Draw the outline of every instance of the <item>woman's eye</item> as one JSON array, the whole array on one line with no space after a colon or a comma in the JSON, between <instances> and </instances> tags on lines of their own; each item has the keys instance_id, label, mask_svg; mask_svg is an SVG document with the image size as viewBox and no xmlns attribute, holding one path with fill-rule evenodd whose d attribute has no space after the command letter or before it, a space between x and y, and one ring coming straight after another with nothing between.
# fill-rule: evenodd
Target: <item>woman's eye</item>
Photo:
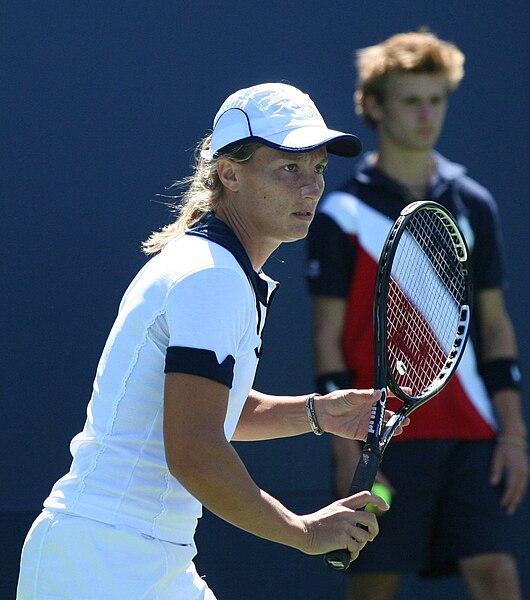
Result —
<instances>
[{"instance_id":1,"label":"woman's eye","mask_svg":"<svg viewBox=\"0 0 530 600\"><path fill-rule=\"evenodd\" d=\"M297 164L293 163L294 164L290 164L284 165L284 169L287 171L292 172L296 171L297 167Z\"/></svg>"},{"instance_id":2,"label":"woman's eye","mask_svg":"<svg viewBox=\"0 0 530 600\"><path fill-rule=\"evenodd\" d=\"M323 164L321 165L317 165L316 169L315 167L315 172L320 175L324 174L327 169L328 164Z\"/></svg>"}]
</instances>

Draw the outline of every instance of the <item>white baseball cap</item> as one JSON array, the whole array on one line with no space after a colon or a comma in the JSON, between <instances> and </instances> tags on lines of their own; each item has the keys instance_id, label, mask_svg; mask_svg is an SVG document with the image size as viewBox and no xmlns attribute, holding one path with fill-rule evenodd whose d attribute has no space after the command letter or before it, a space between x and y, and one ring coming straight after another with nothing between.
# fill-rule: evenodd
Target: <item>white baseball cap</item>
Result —
<instances>
[{"instance_id":1,"label":"white baseball cap","mask_svg":"<svg viewBox=\"0 0 530 600\"><path fill-rule=\"evenodd\" d=\"M361 151L361 142L355 135L329 129L326 125L322 116L309 96L293 86L281 83L265 83L237 91L227 98L215 116L210 149L201 152L203 158L210 159L220 151L240 142L256 141L280 150L296 152L311 151L324 145L331 154L349 157L357 156Z\"/></svg>"}]
</instances>

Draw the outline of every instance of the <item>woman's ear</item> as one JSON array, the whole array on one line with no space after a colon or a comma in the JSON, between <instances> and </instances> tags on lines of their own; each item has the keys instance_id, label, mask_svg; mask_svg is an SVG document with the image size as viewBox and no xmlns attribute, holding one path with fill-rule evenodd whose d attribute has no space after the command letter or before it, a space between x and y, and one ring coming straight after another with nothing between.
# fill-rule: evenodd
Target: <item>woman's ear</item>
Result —
<instances>
[{"instance_id":1,"label":"woman's ear","mask_svg":"<svg viewBox=\"0 0 530 600\"><path fill-rule=\"evenodd\" d=\"M239 186L238 173L238 164L234 161L230 159L220 157L217 162L217 172L220 180L224 187L232 191L237 191Z\"/></svg>"}]
</instances>

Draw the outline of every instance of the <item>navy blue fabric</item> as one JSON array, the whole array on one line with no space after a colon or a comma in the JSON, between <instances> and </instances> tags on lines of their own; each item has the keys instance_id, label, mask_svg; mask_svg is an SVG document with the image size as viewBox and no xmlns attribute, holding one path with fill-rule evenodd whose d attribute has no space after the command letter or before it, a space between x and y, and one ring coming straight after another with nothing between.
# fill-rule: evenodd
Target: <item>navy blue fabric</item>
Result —
<instances>
[{"instance_id":1,"label":"navy blue fabric","mask_svg":"<svg viewBox=\"0 0 530 600\"><path fill-rule=\"evenodd\" d=\"M307 245L308 259L306 267L308 271L307 284L311 294L342 298L346 299L348 296L357 253L356 247L348 237L344 235L338 224L330 216L318 212L310 228L310 233L307 239ZM319 277L314 277L309 276L312 266L311 259L318 256L319 270Z\"/></svg>"},{"instance_id":2,"label":"navy blue fabric","mask_svg":"<svg viewBox=\"0 0 530 600\"><path fill-rule=\"evenodd\" d=\"M172 372L185 373L204 377L218 382L231 388L233 379L233 372L235 361L234 356L228 355L222 363L219 363L214 352L209 350L185 347L180 347L172 346L167 349L164 373Z\"/></svg>"},{"instance_id":3,"label":"navy blue fabric","mask_svg":"<svg viewBox=\"0 0 530 600\"><path fill-rule=\"evenodd\" d=\"M368 544L349 568L350 574L367 571L419 572L425 577L451 576L457 572L457 561L461 558L492 552L512 552L518 529L521 525L521 515L509 516L500 505L504 482L496 486L489 485L489 476L495 442L490 440L468 442L453 440L420 440L390 444L385 452L383 469L389 476L396 491L390 510L379 518L380 532L374 544ZM406 552L403 551L403 542L407 539Z\"/></svg>"}]
</instances>

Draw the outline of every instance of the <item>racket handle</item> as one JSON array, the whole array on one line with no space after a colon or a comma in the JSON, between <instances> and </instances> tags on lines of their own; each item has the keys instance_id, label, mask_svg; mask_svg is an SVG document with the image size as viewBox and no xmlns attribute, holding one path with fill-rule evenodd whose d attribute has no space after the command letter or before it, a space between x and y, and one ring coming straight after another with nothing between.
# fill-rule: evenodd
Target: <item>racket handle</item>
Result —
<instances>
[{"instance_id":1,"label":"racket handle","mask_svg":"<svg viewBox=\"0 0 530 600\"><path fill-rule=\"evenodd\" d=\"M324 559L325 563L331 568L337 571L346 571L351 563L351 557L350 552L346 549L338 549L340 550L331 551L325 554Z\"/></svg>"},{"instance_id":2,"label":"racket handle","mask_svg":"<svg viewBox=\"0 0 530 600\"><path fill-rule=\"evenodd\" d=\"M357 467L350 486L350 495L366 490L370 491L373 485L381 460L381 452L372 448L365 448ZM351 562L351 557L350 552L344 548L328 552L324 556L324 562L331 568L337 571L343 571L347 570Z\"/></svg>"},{"instance_id":3,"label":"racket handle","mask_svg":"<svg viewBox=\"0 0 530 600\"><path fill-rule=\"evenodd\" d=\"M370 491L375 480L381 461L381 450L366 446L364 448L352 480L349 491L350 495L366 490Z\"/></svg>"}]
</instances>

